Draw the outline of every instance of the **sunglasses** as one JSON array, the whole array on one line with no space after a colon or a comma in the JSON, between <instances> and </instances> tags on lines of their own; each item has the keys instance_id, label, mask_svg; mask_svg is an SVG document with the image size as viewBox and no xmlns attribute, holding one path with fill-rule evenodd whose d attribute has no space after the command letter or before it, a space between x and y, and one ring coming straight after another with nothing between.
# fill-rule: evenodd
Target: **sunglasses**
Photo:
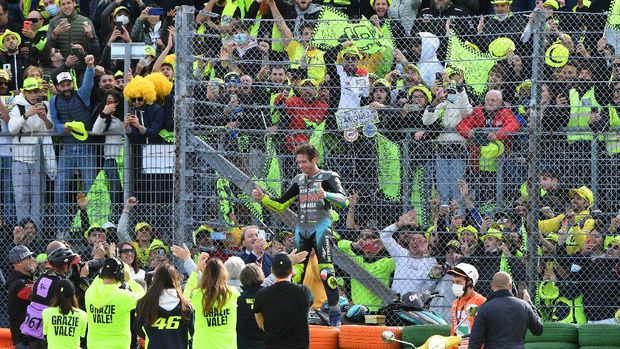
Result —
<instances>
[{"instance_id":1,"label":"sunglasses","mask_svg":"<svg viewBox=\"0 0 620 349\"><path fill-rule=\"evenodd\" d=\"M609 245L608 249L617 250L619 250L620 249L620 245L619 245L613 244L615 245Z\"/></svg>"},{"instance_id":2,"label":"sunglasses","mask_svg":"<svg viewBox=\"0 0 620 349\"><path fill-rule=\"evenodd\" d=\"M127 248L129 249L122 249L121 248L120 253L130 253L135 254L135 249Z\"/></svg>"},{"instance_id":3,"label":"sunglasses","mask_svg":"<svg viewBox=\"0 0 620 349\"><path fill-rule=\"evenodd\" d=\"M8 82L1 82L0 80L0 86L8 86Z\"/></svg>"},{"instance_id":4,"label":"sunglasses","mask_svg":"<svg viewBox=\"0 0 620 349\"><path fill-rule=\"evenodd\" d=\"M140 97L138 98L130 98L130 101L131 103L142 102L144 101L144 98Z\"/></svg>"},{"instance_id":5,"label":"sunglasses","mask_svg":"<svg viewBox=\"0 0 620 349\"><path fill-rule=\"evenodd\" d=\"M34 22L38 22L44 19L40 18L27 18L27 20Z\"/></svg>"},{"instance_id":6,"label":"sunglasses","mask_svg":"<svg viewBox=\"0 0 620 349\"><path fill-rule=\"evenodd\" d=\"M349 61L357 61L359 57L350 55L345 55L344 58L344 60Z\"/></svg>"}]
</instances>

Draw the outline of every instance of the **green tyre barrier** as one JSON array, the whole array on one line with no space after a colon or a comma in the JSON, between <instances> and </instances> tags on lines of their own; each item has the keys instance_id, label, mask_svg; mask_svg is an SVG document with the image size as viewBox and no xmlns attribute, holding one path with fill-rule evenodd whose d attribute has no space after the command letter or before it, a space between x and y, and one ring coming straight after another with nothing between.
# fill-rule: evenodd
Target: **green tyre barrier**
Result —
<instances>
[{"instance_id":1,"label":"green tyre barrier","mask_svg":"<svg viewBox=\"0 0 620 349\"><path fill-rule=\"evenodd\" d=\"M420 325L418 326L408 326L403 328L402 333L402 340L409 342L417 346L422 345L430 336L435 335L449 336L451 327L450 325Z\"/></svg>"},{"instance_id":2,"label":"green tyre barrier","mask_svg":"<svg viewBox=\"0 0 620 349\"><path fill-rule=\"evenodd\" d=\"M606 348L615 346L620 348L620 325L604 324L585 324L578 327L578 342L581 347L597 347L602 346Z\"/></svg>"},{"instance_id":3,"label":"green tyre barrier","mask_svg":"<svg viewBox=\"0 0 620 349\"><path fill-rule=\"evenodd\" d=\"M525 345L525 349L579 349L579 345L575 343L563 342L540 342L536 343L526 343Z\"/></svg>"},{"instance_id":4,"label":"green tyre barrier","mask_svg":"<svg viewBox=\"0 0 620 349\"><path fill-rule=\"evenodd\" d=\"M544 329L541 336L534 336L528 329L525 339L525 343L533 343L556 342L578 343L578 326L574 324L554 322L546 322L544 325Z\"/></svg>"}]
</instances>

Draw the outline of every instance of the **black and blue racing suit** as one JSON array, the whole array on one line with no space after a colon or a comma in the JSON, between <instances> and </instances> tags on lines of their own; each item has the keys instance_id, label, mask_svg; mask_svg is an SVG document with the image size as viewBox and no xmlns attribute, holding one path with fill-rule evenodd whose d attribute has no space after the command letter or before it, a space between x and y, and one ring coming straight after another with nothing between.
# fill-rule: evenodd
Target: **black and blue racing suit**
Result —
<instances>
[{"instance_id":1,"label":"black and blue racing suit","mask_svg":"<svg viewBox=\"0 0 620 349\"><path fill-rule=\"evenodd\" d=\"M300 174L295 177L286 192L279 198L271 198L264 196L261 202L269 209L275 212L284 212L299 196L298 222L295 229L295 243L298 250L311 252L314 247L318 260L320 273L330 306L337 306L339 298L338 289L332 261L330 240L332 220L330 213L331 207L342 208L348 206L348 199L342 187L339 176L336 172L323 170L319 170L315 175L311 176ZM303 280L303 275L305 271L305 265L299 265L294 267L296 272L295 280ZM325 193L325 198L320 198L318 192L319 185Z\"/></svg>"}]
</instances>

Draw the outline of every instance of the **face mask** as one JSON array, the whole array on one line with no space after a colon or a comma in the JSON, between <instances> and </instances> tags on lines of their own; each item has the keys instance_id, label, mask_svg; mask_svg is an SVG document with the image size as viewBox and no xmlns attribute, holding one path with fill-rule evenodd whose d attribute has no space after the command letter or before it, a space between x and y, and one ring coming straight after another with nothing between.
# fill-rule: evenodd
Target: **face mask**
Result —
<instances>
[{"instance_id":1,"label":"face mask","mask_svg":"<svg viewBox=\"0 0 620 349\"><path fill-rule=\"evenodd\" d=\"M446 100L451 103L455 103L457 99L457 95L455 94L447 94L446 96Z\"/></svg>"},{"instance_id":2,"label":"face mask","mask_svg":"<svg viewBox=\"0 0 620 349\"><path fill-rule=\"evenodd\" d=\"M46 7L45 10L51 16L55 16L59 13L59 9L57 5L56 5L53 4Z\"/></svg>"},{"instance_id":3,"label":"face mask","mask_svg":"<svg viewBox=\"0 0 620 349\"><path fill-rule=\"evenodd\" d=\"M239 33L234 35L234 40L237 45L242 45L242 46L246 44L248 38L246 33Z\"/></svg>"},{"instance_id":4,"label":"face mask","mask_svg":"<svg viewBox=\"0 0 620 349\"><path fill-rule=\"evenodd\" d=\"M461 297L464 293L464 286L455 284L452 285L452 290L453 294L457 297Z\"/></svg>"},{"instance_id":5,"label":"face mask","mask_svg":"<svg viewBox=\"0 0 620 349\"><path fill-rule=\"evenodd\" d=\"M495 17L499 22L503 21L507 19L509 14L508 13L505 13L501 14L496 14Z\"/></svg>"},{"instance_id":6,"label":"face mask","mask_svg":"<svg viewBox=\"0 0 620 349\"><path fill-rule=\"evenodd\" d=\"M129 23L129 19L128 16L122 15L116 17L116 21L124 23L123 24L123 25L127 25Z\"/></svg>"}]
</instances>

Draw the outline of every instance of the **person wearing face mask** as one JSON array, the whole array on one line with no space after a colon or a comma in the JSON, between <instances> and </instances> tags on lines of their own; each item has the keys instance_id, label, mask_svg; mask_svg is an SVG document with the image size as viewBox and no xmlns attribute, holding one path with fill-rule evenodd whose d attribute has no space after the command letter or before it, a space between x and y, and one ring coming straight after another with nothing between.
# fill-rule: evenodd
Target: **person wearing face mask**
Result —
<instances>
[{"instance_id":1,"label":"person wearing face mask","mask_svg":"<svg viewBox=\"0 0 620 349\"><path fill-rule=\"evenodd\" d=\"M249 30L249 23L246 21L240 21L233 27L233 37L234 45L227 46L228 50L228 57L237 62L237 66L241 71L240 75L246 74L252 77L256 77L262 66L262 62L266 57L269 46L267 43L258 43L255 37L250 35ZM229 64L228 68L231 68Z\"/></svg>"},{"instance_id":2,"label":"person wearing face mask","mask_svg":"<svg viewBox=\"0 0 620 349\"><path fill-rule=\"evenodd\" d=\"M466 263L460 263L446 272L452 277L452 293L457 298L453 301L451 309L451 335L455 335L464 336L470 334L474 324L476 313L476 309L486 302L486 298L474 290L479 277L478 271L473 265ZM461 342L458 348L467 348L468 340L466 339Z\"/></svg>"},{"instance_id":3,"label":"person wearing face mask","mask_svg":"<svg viewBox=\"0 0 620 349\"><path fill-rule=\"evenodd\" d=\"M468 97L467 92L463 85L452 82L445 91L442 87L437 88L437 96L424 110L422 117L423 126L441 130L435 140L437 141L435 164L435 173L440 200L440 205L448 205L452 199L462 202L457 183L465 175L467 152L465 138L456 132L457 125L469 115L473 110Z\"/></svg>"},{"instance_id":4,"label":"person wearing face mask","mask_svg":"<svg viewBox=\"0 0 620 349\"><path fill-rule=\"evenodd\" d=\"M52 18L56 16L60 11L60 9L56 1L57 0L43 0L43 10L41 13L43 17L46 21L47 22Z\"/></svg>"}]
</instances>

